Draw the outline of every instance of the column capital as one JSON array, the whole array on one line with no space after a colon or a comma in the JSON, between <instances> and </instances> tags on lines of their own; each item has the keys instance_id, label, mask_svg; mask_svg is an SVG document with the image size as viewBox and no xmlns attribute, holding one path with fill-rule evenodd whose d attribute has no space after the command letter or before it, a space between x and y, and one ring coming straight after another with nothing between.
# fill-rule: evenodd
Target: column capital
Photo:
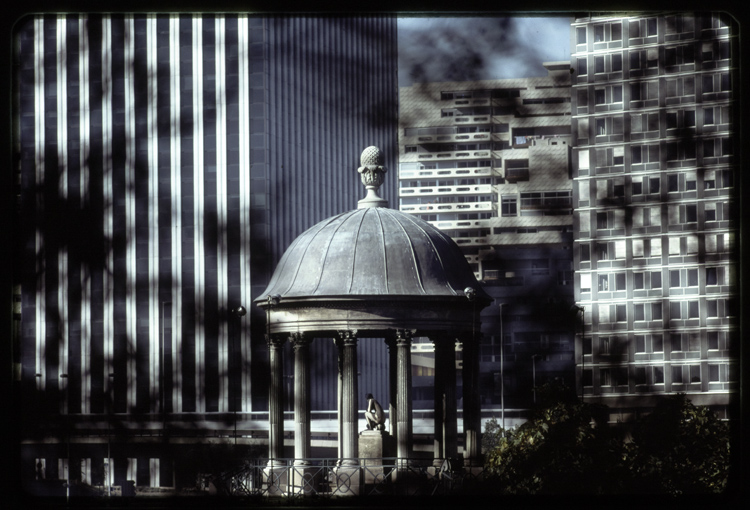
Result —
<instances>
[{"instance_id":1,"label":"column capital","mask_svg":"<svg viewBox=\"0 0 750 510\"><path fill-rule=\"evenodd\" d=\"M410 345L412 341L413 335L415 332L415 330L399 329L396 332L396 346Z\"/></svg>"},{"instance_id":2,"label":"column capital","mask_svg":"<svg viewBox=\"0 0 750 510\"><path fill-rule=\"evenodd\" d=\"M353 330L341 330L337 331L338 335L337 344L342 347L345 346L356 345L358 339L357 334L357 330L355 329Z\"/></svg>"},{"instance_id":3,"label":"column capital","mask_svg":"<svg viewBox=\"0 0 750 510\"><path fill-rule=\"evenodd\" d=\"M269 348L275 348L277 349L282 347L286 340L286 338L282 336L275 334L265 334L266 341Z\"/></svg>"},{"instance_id":4,"label":"column capital","mask_svg":"<svg viewBox=\"0 0 750 510\"><path fill-rule=\"evenodd\" d=\"M304 332L289 333L288 339L293 347L295 353L299 348L308 346L312 341L312 337L308 333Z\"/></svg>"}]
</instances>

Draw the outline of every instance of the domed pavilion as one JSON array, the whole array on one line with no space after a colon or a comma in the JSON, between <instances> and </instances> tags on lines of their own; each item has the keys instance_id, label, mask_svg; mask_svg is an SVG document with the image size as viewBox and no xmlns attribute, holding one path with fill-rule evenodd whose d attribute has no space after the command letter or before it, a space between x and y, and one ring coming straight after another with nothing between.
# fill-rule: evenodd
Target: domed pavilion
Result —
<instances>
[{"instance_id":1,"label":"domed pavilion","mask_svg":"<svg viewBox=\"0 0 750 510\"><path fill-rule=\"evenodd\" d=\"M314 347L313 340L333 338L338 348L339 370L339 457L345 465L358 457L357 342L385 340L389 350L389 405L390 433L396 437L398 458L410 458L412 439L411 387L411 344L414 337L428 337L435 346L435 462L457 457L456 346L460 343L463 355L463 386L464 460L468 464L478 460L480 423L478 392L478 346L480 334L480 311L493 300L482 290L458 245L449 237L425 221L392 209L377 193L385 173L382 154L375 146L363 151L359 171L368 196L358 202L358 208L324 220L298 236L281 259L265 292L255 301L267 314L270 371L269 420L269 459L282 458L283 426L282 344L288 340L294 349L294 441L295 463L303 464L310 455L309 349Z\"/></svg>"}]
</instances>

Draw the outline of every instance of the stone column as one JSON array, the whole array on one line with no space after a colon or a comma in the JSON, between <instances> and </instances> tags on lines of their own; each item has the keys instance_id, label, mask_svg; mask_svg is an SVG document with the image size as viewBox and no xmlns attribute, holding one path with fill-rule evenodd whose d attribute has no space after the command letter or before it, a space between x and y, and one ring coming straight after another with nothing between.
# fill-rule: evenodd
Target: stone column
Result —
<instances>
[{"instance_id":1,"label":"stone column","mask_svg":"<svg viewBox=\"0 0 750 510\"><path fill-rule=\"evenodd\" d=\"M310 428L310 392L309 347L312 339L303 333L291 333L289 338L294 350L294 402L295 440L294 445L295 465L304 465L309 464L311 435Z\"/></svg>"},{"instance_id":2,"label":"stone column","mask_svg":"<svg viewBox=\"0 0 750 510\"><path fill-rule=\"evenodd\" d=\"M395 438L397 434L396 406L397 398L397 355L396 338L394 334L385 339L386 344L388 348L389 362L389 434Z\"/></svg>"},{"instance_id":3,"label":"stone column","mask_svg":"<svg viewBox=\"0 0 750 510\"><path fill-rule=\"evenodd\" d=\"M456 389L456 368L455 341L453 337L448 335L437 335L431 338L435 347L434 403L434 466L439 467L445 459L454 459L457 455L457 412Z\"/></svg>"},{"instance_id":4,"label":"stone column","mask_svg":"<svg viewBox=\"0 0 750 510\"><path fill-rule=\"evenodd\" d=\"M397 436L397 456L401 465L405 467L405 461L411 456L412 434L412 409L411 386L411 353L412 331L406 330L398 330L396 334L397 360L397 402L396 406Z\"/></svg>"},{"instance_id":5,"label":"stone column","mask_svg":"<svg viewBox=\"0 0 750 510\"><path fill-rule=\"evenodd\" d=\"M269 354L270 377L269 388L269 466L281 464L283 462L275 460L283 458L283 435L284 431L283 422L284 397L283 374L283 346L285 338L275 335L269 335L267 339Z\"/></svg>"},{"instance_id":6,"label":"stone column","mask_svg":"<svg viewBox=\"0 0 750 510\"><path fill-rule=\"evenodd\" d=\"M464 439L464 465L474 465L480 462L480 454L481 414L479 390L479 345L481 337L480 332L462 334L461 339L463 346L463 407Z\"/></svg>"},{"instance_id":7,"label":"stone column","mask_svg":"<svg viewBox=\"0 0 750 510\"><path fill-rule=\"evenodd\" d=\"M339 331L339 357L342 366L341 391L341 399L339 411L339 419L341 426L341 449L339 453L342 465L350 465L357 464L358 450L358 374L357 341L357 330Z\"/></svg>"}]
</instances>

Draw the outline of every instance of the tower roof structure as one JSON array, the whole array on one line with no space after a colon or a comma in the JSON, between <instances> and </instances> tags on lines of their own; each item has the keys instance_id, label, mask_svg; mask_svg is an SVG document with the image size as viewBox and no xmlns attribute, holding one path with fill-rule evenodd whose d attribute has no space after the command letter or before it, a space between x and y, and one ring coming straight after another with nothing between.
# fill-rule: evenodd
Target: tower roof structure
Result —
<instances>
[{"instance_id":1,"label":"tower roof structure","mask_svg":"<svg viewBox=\"0 0 750 510\"><path fill-rule=\"evenodd\" d=\"M271 332L303 329L332 330L353 327L378 330L418 326L431 330L430 322L452 329L468 329L478 318L478 312L492 300L482 289L460 249L451 238L425 221L386 207L388 203L377 195L377 188L382 184L385 168L381 165L382 155L377 147L368 147L362 154L360 173L368 193L357 209L334 216L315 225L297 237L282 257L267 288L255 302L277 312L287 309L286 314L270 313ZM311 314L311 308L322 307L326 312Z\"/></svg>"}]
</instances>

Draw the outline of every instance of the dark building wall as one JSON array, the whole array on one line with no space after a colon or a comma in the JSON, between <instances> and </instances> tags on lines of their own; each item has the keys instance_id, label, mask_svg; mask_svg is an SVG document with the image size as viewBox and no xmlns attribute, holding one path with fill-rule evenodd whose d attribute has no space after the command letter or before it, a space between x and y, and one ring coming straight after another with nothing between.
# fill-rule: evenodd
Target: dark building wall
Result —
<instances>
[{"instance_id":1,"label":"dark building wall","mask_svg":"<svg viewBox=\"0 0 750 510\"><path fill-rule=\"evenodd\" d=\"M50 416L116 413L122 423L142 424L165 412L176 419L196 412L210 421L227 413L264 411L267 399L264 318L251 302L264 289L281 254L300 232L331 215L354 208L364 193L357 171L360 153L367 145L378 145L386 155L386 166L395 173L397 104L395 18L259 18L231 15L182 15L31 16L17 24L18 131L21 213L18 283L21 287L20 343L21 389L30 431L43 435ZM321 338L318 372L327 375L315 380L313 409L335 409L335 349ZM385 349L365 349L372 373L388 366ZM395 201L396 175L385 184L381 195ZM230 312L241 304L250 311L242 320Z\"/></svg>"}]
</instances>

